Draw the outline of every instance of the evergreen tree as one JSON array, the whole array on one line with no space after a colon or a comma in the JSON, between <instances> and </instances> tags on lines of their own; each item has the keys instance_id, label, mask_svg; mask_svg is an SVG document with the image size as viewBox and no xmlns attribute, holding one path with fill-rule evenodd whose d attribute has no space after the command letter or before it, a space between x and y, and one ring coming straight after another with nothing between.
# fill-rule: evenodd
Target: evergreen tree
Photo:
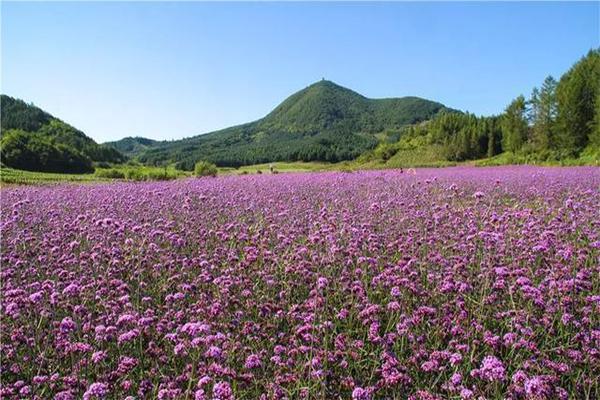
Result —
<instances>
[{"instance_id":1,"label":"evergreen tree","mask_svg":"<svg viewBox=\"0 0 600 400\"><path fill-rule=\"evenodd\" d=\"M548 76L543 82L541 90L534 89L532 93L532 97L530 101L532 109L531 115L532 119L532 129L531 142L535 151L542 151L547 150L551 141L555 123L557 111L556 90L557 82L552 76Z\"/></svg>"},{"instance_id":2,"label":"evergreen tree","mask_svg":"<svg viewBox=\"0 0 600 400\"><path fill-rule=\"evenodd\" d=\"M600 50L592 50L569 70L561 79L557 86L556 93L558 105L557 128L555 146L569 155L576 155L583 149L594 136L595 117L600 88Z\"/></svg>"},{"instance_id":3,"label":"evergreen tree","mask_svg":"<svg viewBox=\"0 0 600 400\"><path fill-rule=\"evenodd\" d=\"M527 137L528 126L526 118L526 105L525 98L521 95L512 101L506 109L502 119L502 126L503 146L504 150L514 152L520 150L524 143Z\"/></svg>"}]
</instances>

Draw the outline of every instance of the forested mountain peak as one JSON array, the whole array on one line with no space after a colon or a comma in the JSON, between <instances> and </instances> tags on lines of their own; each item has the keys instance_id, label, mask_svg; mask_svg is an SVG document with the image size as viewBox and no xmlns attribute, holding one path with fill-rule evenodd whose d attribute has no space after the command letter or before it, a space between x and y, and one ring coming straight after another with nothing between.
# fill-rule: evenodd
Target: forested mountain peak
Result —
<instances>
[{"instance_id":1,"label":"forested mountain peak","mask_svg":"<svg viewBox=\"0 0 600 400\"><path fill-rule=\"evenodd\" d=\"M371 99L328 80L320 80L291 95L264 117L253 122L177 141L161 142L143 151L139 156L141 162L156 163L175 162L182 168L191 169L197 160L207 160L223 166L233 166L274 161L336 161L352 159L378 143L375 134L388 130L398 130L408 125L424 121L443 111L453 111L439 103L416 97Z\"/></svg>"}]
</instances>

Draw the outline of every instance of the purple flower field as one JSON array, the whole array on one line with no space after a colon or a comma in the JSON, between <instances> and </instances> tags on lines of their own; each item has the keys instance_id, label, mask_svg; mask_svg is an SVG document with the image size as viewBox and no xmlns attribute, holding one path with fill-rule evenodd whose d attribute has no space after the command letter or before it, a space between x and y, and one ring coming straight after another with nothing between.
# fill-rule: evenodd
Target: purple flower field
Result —
<instances>
[{"instance_id":1,"label":"purple flower field","mask_svg":"<svg viewBox=\"0 0 600 400\"><path fill-rule=\"evenodd\" d=\"M600 398L600 168L460 168L418 170L416 176L396 171L231 176L160 183L124 183L71 186L7 188L2 190L1 349L1 398L110 399L480 399L595 399Z\"/></svg>"}]
</instances>

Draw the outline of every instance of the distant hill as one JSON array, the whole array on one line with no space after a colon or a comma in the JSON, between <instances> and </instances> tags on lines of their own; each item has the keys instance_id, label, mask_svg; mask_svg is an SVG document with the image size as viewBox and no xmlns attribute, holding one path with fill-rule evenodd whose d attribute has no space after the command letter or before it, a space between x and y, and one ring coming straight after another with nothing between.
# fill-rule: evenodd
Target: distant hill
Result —
<instances>
[{"instance_id":1,"label":"distant hill","mask_svg":"<svg viewBox=\"0 0 600 400\"><path fill-rule=\"evenodd\" d=\"M117 150L121 153L129 157L133 157L148 149L157 146L162 142L146 138L140 137L127 137L117 141L107 142L103 143L103 145L113 148Z\"/></svg>"},{"instance_id":2,"label":"distant hill","mask_svg":"<svg viewBox=\"0 0 600 400\"><path fill-rule=\"evenodd\" d=\"M111 147L100 145L77 129L37 107L6 95L0 95L1 115L1 129L2 163L8 166L20 169L36 171L61 172L93 172L92 161L120 163L126 160L125 156Z\"/></svg>"},{"instance_id":3,"label":"distant hill","mask_svg":"<svg viewBox=\"0 0 600 400\"><path fill-rule=\"evenodd\" d=\"M141 162L156 164L174 161L180 169L191 170L197 160L207 160L222 166L237 166L276 161L337 161L353 159L379 142L374 134L397 130L409 125L430 119L442 111L454 111L439 103L415 97L380 99L370 99L330 81L321 80L292 95L262 119L241 125L202 135L175 141L153 143L140 153L139 138L132 143L129 139L125 144L131 148ZM110 145L122 151L120 141Z\"/></svg>"}]
</instances>

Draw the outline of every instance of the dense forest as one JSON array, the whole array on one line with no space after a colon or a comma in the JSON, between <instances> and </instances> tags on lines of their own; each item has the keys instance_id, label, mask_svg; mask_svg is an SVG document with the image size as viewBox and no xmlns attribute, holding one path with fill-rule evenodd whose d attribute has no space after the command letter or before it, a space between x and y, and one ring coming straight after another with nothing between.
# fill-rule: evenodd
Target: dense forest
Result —
<instances>
[{"instance_id":1,"label":"dense forest","mask_svg":"<svg viewBox=\"0 0 600 400\"><path fill-rule=\"evenodd\" d=\"M428 121L405 128L395 139L385 141L372 151L366 153L360 158L366 162L377 160L398 164L391 159L400 151L420 152L425 146L435 150L438 160L455 161L474 160L498 155L502 153L515 155L513 159L528 162L551 162L582 157L588 160L598 160L600 156L600 50L592 50L558 80L549 75L539 87L534 88L527 99L521 94L509 104L501 115L488 117L479 117L466 113L442 113Z\"/></svg>"},{"instance_id":2,"label":"dense forest","mask_svg":"<svg viewBox=\"0 0 600 400\"><path fill-rule=\"evenodd\" d=\"M113 148L98 144L82 132L35 106L2 94L0 99L1 111L1 160L4 165L19 169L35 171L84 173L93 171L93 162L103 162L118 163L123 162L127 159L118 151Z\"/></svg>"},{"instance_id":3,"label":"dense forest","mask_svg":"<svg viewBox=\"0 0 600 400\"><path fill-rule=\"evenodd\" d=\"M177 141L162 142L140 153L137 158L142 162L156 165L175 162L178 168L191 170L199 159L213 162L220 166L237 166L276 161L325 161L334 162L353 159L377 145L378 140L375 134L388 130L397 131L406 126L427 120L444 111L452 111L439 103L414 97L386 99L370 99L327 80L322 80L292 95L265 117L257 121L211 133ZM119 142L111 144L119 149Z\"/></svg>"}]
</instances>

